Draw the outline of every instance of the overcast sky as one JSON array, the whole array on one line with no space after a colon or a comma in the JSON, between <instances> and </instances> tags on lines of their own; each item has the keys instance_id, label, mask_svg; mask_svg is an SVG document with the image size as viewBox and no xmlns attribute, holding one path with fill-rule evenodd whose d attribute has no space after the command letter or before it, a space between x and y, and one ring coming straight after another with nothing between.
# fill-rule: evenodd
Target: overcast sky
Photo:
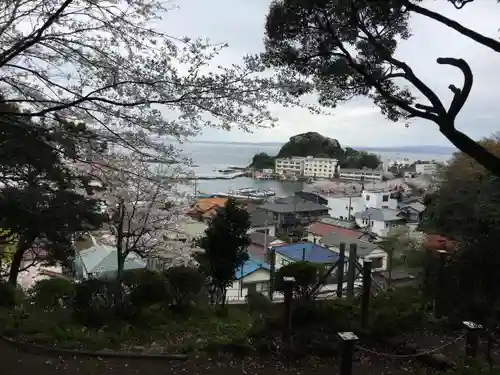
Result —
<instances>
[{"instance_id":1,"label":"overcast sky","mask_svg":"<svg viewBox=\"0 0 500 375\"><path fill-rule=\"evenodd\" d=\"M457 120L458 127L472 137L477 139L500 130L499 116L500 112L500 55L425 17L414 15L410 23L414 36L399 47L397 56L406 60L423 80L440 94L443 101L448 102L451 95L447 88L451 82L461 87L461 76L454 68L437 65L436 58L441 56L462 58L466 59L474 71L475 79L471 95ZM208 129L198 139L237 142L275 142L286 141L289 137L302 132L313 131L338 139L342 144L358 146L441 145L446 146L451 144L438 132L436 124L422 120L414 120L407 129L403 123L392 123L385 119L371 102L363 98L357 98L335 109L332 116L312 115L305 109L277 109L274 113L280 120L278 127L256 131L251 135L238 130L228 132ZM176 0L179 8L168 13L164 19L164 27L172 36L207 37L215 43L227 42L229 47L220 58L226 64L239 63L244 55L263 51L264 24L270 0ZM498 18L500 6L495 6L493 0L477 0L459 12L444 0L428 0L423 5L455 19L465 25L492 37L500 37Z\"/></svg>"}]
</instances>

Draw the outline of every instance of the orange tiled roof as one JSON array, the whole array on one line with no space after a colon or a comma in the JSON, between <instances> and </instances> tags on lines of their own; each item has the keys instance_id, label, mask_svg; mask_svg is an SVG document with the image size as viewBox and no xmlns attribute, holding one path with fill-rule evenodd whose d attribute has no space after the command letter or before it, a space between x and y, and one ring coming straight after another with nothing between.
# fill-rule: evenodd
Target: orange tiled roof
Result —
<instances>
[{"instance_id":1,"label":"orange tiled roof","mask_svg":"<svg viewBox=\"0 0 500 375\"><path fill-rule=\"evenodd\" d=\"M427 240L425 246L427 248L432 251L443 250L452 251L456 249L457 243L448 239L447 238L440 235L434 234L432 234L427 236Z\"/></svg>"},{"instance_id":2,"label":"orange tiled roof","mask_svg":"<svg viewBox=\"0 0 500 375\"><path fill-rule=\"evenodd\" d=\"M199 199L195 205L196 209L202 212L206 212L215 207L224 207L226 203L228 200L228 198L202 198L204 199Z\"/></svg>"}]
</instances>

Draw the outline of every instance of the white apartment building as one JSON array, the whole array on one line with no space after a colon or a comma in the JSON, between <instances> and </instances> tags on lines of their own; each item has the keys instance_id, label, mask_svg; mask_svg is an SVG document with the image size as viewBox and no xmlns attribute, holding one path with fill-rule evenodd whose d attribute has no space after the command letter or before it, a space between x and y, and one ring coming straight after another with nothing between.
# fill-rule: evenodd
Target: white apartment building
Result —
<instances>
[{"instance_id":1,"label":"white apartment building","mask_svg":"<svg viewBox=\"0 0 500 375\"><path fill-rule=\"evenodd\" d=\"M339 177L343 179L350 180L355 180L362 181L360 180L369 181L381 181L383 176L383 171L378 170L362 169L339 169Z\"/></svg>"},{"instance_id":2,"label":"white apartment building","mask_svg":"<svg viewBox=\"0 0 500 375\"><path fill-rule=\"evenodd\" d=\"M415 166L415 170L417 174L426 175L432 175L436 174L437 170L437 164L435 163L426 163L424 164L416 164Z\"/></svg>"},{"instance_id":3,"label":"white apartment building","mask_svg":"<svg viewBox=\"0 0 500 375\"><path fill-rule=\"evenodd\" d=\"M281 175L289 175L302 176L304 171L304 163L305 157L293 157L289 158L277 158L275 161L275 173Z\"/></svg>"},{"instance_id":4,"label":"white apartment building","mask_svg":"<svg viewBox=\"0 0 500 375\"><path fill-rule=\"evenodd\" d=\"M306 157L279 158L275 160L275 173L282 175L289 175L324 178L332 178L334 177L337 164L337 160L332 158L315 158L311 156Z\"/></svg>"},{"instance_id":5,"label":"white apartment building","mask_svg":"<svg viewBox=\"0 0 500 375\"><path fill-rule=\"evenodd\" d=\"M304 161L304 176L307 177L330 178L334 178L337 164L337 160L332 158L315 158L308 156Z\"/></svg>"}]
</instances>

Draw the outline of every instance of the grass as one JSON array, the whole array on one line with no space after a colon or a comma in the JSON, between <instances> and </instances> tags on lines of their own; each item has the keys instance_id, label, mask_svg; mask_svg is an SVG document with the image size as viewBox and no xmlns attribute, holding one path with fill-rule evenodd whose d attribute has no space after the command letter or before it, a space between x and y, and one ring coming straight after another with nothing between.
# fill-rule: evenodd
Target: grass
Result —
<instances>
[{"instance_id":1,"label":"grass","mask_svg":"<svg viewBox=\"0 0 500 375\"><path fill-rule=\"evenodd\" d=\"M107 325L98 329L94 329L75 323L69 310L63 309L47 312L34 309L28 310L0 310L0 333L10 337L34 343L52 346L67 349L111 350L144 351L154 353L182 353L200 351L207 347L220 346L244 340L251 325L251 317L244 311L232 310L222 316L215 310L210 308L194 309L182 314L153 307L144 311L139 318L132 323L119 320L113 320Z\"/></svg>"}]
</instances>

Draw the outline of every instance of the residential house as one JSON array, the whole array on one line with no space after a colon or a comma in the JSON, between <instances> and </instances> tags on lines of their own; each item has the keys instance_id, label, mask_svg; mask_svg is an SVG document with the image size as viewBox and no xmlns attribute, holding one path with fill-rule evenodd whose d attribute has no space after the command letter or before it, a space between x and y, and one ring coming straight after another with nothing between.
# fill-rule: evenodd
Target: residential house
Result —
<instances>
[{"instance_id":1,"label":"residential house","mask_svg":"<svg viewBox=\"0 0 500 375\"><path fill-rule=\"evenodd\" d=\"M270 236L274 237L276 234L276 228L277 220L275 219L266 212L258 209L250 210L249 215L250 213L250 223L251 225L248 231L249 234L254 232L265 233Z\"/></svg>"},{"instance_id":2,"label":"residential house","mask_svg":"<svg viewBox=\"0 0 500 375\"><path fill-rule=\"evenodd\" d=\"M328 207L320 204L303 199L297 196L289 196L291 197L278 198L273 202L268 202L260 206L260 209L268 213L269 217L274 218L277 222L277 227L286 229L294 227L298 225L306 226L324 216L328 216Z\"/></svg>"},{"instance_id":3,"label":"residential house","mask_svg":"<svg viewBox=\"0 0 500 375\"><path fill-rule=\"evenodd\" d=\"M244 301L250 290L253 290L265 294L269 292L270 278L270 265L267 263L252 257L244 263L236 272L236 279L231 286L227 288L226 297L229 303L237 301Z\"/></svg>"},{"instance_id":4,"label":"residential house","mask_svg":"<svg viewBox=\"0 0 500 375\"><path fill-rule=\"evenodd\" d=\"M186 241L198 238L203 236L208 226L207 224L203 222L197 221L191 218L186 218L186 220L180 219L177 223L177 228L169 230L165 237L171 240Z\"/></svg>"},{"instance_id":5,"label":"residential house","mask_svg":"<svg viewBox=\"0 0 500 375\"><path fill-rule=\"evenodd\" d=\"M275 256L275 267L277 270L282 267L291 263L299 261L307 261L316 264L325 271L329 271L334 264L338 261L338 254L321 245L308 242L300 242L298 243L284 245L273 248ZM334 273L329 275L325 282L325 285L320 289L323 292L335 290L336 286L336 274Z\"/></svg>"},{"instance_id":6,"label":"residential house","mask_svg":"<svg viewBox=\"0 0 500 375\"><path fill-rule=\"evenodd\" d=\"M384 189L368 189L368 188L362 191L362 196L364 200L364 208L392 209L397 209L398 205L398 200L391 197L391 191Z\"/></svg>"},{"instance_id":7,"label":"residential house","mask_svg":"<svg viewBox=\"0 0 500 375\"><path fill-rule=\"evenodd\" d=\"M308 261L313 263L325 265L325 267L333 265L338 259L338 254L321 245L308 242L298 242L300 243L289 244L276 247L273 248L275 255L275 265L276 269L296 261Z\"/></svg>"},{"instance_id":8,"label":"residential house","mask_svg":"<svg viewBox=\"0 0 500 375\"><path fill-rule=\"evenodd\" d=\"M296 192L295 195L305 200L306 200L324 205L328 205L328 201L323 197L319 194L315 192L299 191L301 192Z\"/></svg>"},{"instance_id":9,"label":"residential house","mask_svg":"<svg viewBox=\"0 0 500 375\"><path fill-rule=\"evenodd\" d=\"M354 219L354 214L355 214L368 208L385 208L396 209L397 207L398 201L391 196L391 192L385 189L369 189L367 188L360 192L357 192L352 190L343 192L332 190L324 190L319 194L326 200L326 204L329 208L329 215L333 218L349 221Z\"/></svg>"},{"instance_id":10,"label":"residential house","mask_svg":"<svg viewBox=\"0 0 500 375\"><path fill-rule=\"evenodd\" d=\"M258 232L254 232L249 235L250 243L248 247L248 252L251 257L265 262L268 261L268 248L275 247L287 244L287 243L273 236L267 235L264 233Z\"/></svg>"},{"instance_id":11,"label":"residential house","mask_svg":"<svg viewBox=\"0 0 500 375\"><path fill-rule=\"evenodd\" d=\"M224 207L228 200L228 198L222 197L213 197L207 198L198 199L196 203L190 208L187 214L198 221L202 221L208 223L214 217L216 213L219 208Z\"/></svg>"},{"instance_id":12,"label":"residential house","mask_svg":"<svg viewBox=\"0 0 500 375\"><path fill-rule=\"evenodd\" d=\"M384 237L388 235L391 230L396 227L405 224L406 220L404 212L400 210L388 209L368 208L364 211L359 212L354 215L356 223L360 228L365 228L370 233L376 234L378 236Z\"/></svg>"},{"instance_id":13,"label":"residential house","mask_svg":"<svg viewBox=\"0 0 500 375\"><path fill-rule=\"evenodd\" d=\"M319 222L311 224L306 230L307 236L307 241L314 243L319 243L322 238L331 233L336 233L344 235L351 238L356 239L360 238L363 234L362 232L355 230L342 227L336 225L328 224L324 222Z\"/></svg>"},{"instance_id":14,"label":"residential house","mask_svg":"<svg viewBox=\"0 0 500 375\"><path fill-rule=\"evenodd\" d=\"M425 211L426 207L422 202L416 201L417 202L412 202L408 204L400 206L402 211L404 211L406 215L406 218L409 222L418 223L422 220L424 211Z\"/></svg>"},{"instance_id":15,"label":"residential house","mask_svg":"<svg viewBox=\"0 0 500 375\"><path fill-rule=\"evenodd\" d=\"M387 270L387 253L378 246L377 244L366 241L364 241L344 233L340 233L330 232L323 237L319 242L323 245L338 254L340 250L340 244L343 243L346 245L345 255L347 260L351 244L355 244L357 248L357 260L367 259L372 259L372 269L375 271ZM344 267L347 272L347 261Z\"/></svg>"},{"instance_id":16,"label":"residential house","mask_svg":"<svg viewBox=\"0 0 500 375\"><path fill-rule=\"evenodd\" d=\"M118 268L117 250L114 246L100 245L95 242L94 246L76 253L74 261L75 279L84 280L91 278L111 278L115 276ZM124 270L145 269L148 263L135 253L131 252L125 259Z\"/></svg>"}]
</instances>

